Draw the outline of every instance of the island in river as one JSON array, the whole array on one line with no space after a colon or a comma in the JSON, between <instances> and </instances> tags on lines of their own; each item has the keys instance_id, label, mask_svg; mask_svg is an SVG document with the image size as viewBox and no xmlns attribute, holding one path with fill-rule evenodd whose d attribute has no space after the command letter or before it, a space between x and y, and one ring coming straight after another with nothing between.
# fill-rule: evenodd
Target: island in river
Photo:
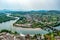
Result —
<instances>
[{"instance_id":1,"label":"island in river","mask_svg":"<svg viewBox=\"0 0 60 40\"><path fill-rule=\"evenodd\" d=\"M59 26L60 24L60 11L55 11L51 10L53 11L43 11L45 12L41 11L35 11L23 12L19 12L15 14L13 12L11 16L14 16L17 17L15 16L19 17L19 21L18 19L13 25L14 26L26 28L39 28L52 27Z\"/></svg>"}]
</instances>

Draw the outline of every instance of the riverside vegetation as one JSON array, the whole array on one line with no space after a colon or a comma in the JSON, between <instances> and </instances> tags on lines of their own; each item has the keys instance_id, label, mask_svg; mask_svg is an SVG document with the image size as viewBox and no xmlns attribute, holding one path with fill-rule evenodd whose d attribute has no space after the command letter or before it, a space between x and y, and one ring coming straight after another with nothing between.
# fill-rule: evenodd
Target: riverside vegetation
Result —
<instances>
[{"instance_id":1,"label":"riverside vegetation","mask_svg":"<svg viewBox=\"0 0 60 40\"><path fill-rule=\"evenodd\" d=\"M15 20L15 18L9 17L7 17L5 13L0 13L0 23L12 20Z\"/></svg>"}]
</instances>

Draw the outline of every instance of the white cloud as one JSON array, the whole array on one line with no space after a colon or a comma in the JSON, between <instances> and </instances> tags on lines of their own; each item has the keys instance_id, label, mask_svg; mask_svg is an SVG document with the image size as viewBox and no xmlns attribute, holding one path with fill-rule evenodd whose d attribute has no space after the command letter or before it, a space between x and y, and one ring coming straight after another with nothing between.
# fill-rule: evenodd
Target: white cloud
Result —
<instances>
[{"instance_id":1,"label":"white cloud","mask_svg":"<svg viewBox=\"0 0 60 40\"><path fill-rule=\"evenodd\" d=\"M59 0L0 0L0 8L1 8L14 9L27 10L31 10L32 9L36 10L41 9L60 9L59 5L57 4L59 4Z\"/></svg>"}]
</instances>

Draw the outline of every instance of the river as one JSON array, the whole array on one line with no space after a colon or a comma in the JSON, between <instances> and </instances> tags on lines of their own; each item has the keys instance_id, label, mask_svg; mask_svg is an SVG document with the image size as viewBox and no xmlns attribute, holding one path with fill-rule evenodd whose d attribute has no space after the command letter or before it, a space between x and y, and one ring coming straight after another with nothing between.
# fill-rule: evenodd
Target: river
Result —
<instances>
[{"instance_id":1,"label":"river","mask_svg":"<svg viewBox=\"0 0 60 40\"><path fill-rule=\"evenodd\" d=\"M25 35L28 34L32 34L30 35L37 34L47 34L48 32L44 30L40 29L34 30L35 29L32 30L28 28L15 27L14 28L13 23L14 23L20 18L14 17L18 19L14 20L11 20L6 22L0 23L0 30L6 29L9 30L14 31L12 32L17 31L19 33L21 33ZM9 16L9 14L6 15Z\"/></svg>"}]
</instances>

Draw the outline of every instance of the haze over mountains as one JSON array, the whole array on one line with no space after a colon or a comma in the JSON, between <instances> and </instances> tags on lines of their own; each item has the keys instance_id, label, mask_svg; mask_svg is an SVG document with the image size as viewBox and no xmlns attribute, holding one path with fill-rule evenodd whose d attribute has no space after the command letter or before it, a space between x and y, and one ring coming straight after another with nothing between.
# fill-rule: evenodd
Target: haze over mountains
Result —
<instances>
[{"instance_id":1,"label":"haze over mountains","mask_svg":"<svg viewBox=\"0 0 60 40\"><path fill-rule=\"evenodd\" d=\"M4 9L13 10L20 10L24 11L33 10L60 10L60 0L0 0L0 9Z\"/></svg>"},{"instance_id":2,"label":"haze over mountains","mask_svg":"<svg viewBox=\"0 0 60 40\"><path fill-rule=\"evenodd\" d=\"M38 10L26 11L17 11L9 10L3 9L5 10L0 10L0 14L3 13L7 13L18 14L16 13L20 14L24 14L22 15L27 14L44 14L42 15L46 14L44 15L49 14L60 14L60 11L58 10Z\"/></svg>"}]
</instances>

